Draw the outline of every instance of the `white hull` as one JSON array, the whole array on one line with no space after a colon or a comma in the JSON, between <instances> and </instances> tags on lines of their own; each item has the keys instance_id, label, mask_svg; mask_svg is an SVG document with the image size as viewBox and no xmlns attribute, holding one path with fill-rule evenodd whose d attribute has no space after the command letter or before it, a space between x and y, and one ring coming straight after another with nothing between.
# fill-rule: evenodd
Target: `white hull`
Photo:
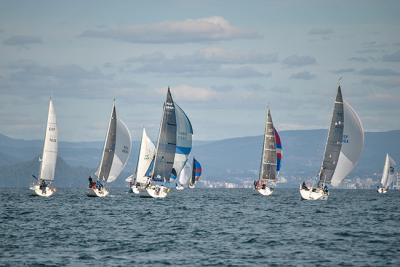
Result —
<instances>
[{"instance_id":1,"label":"white hull","mask_svg":"<svg viewBox=\"0 0 400 267\"><path fill-rule=\"evenodd\" d=\"M184 187L182 185L178 184L177 183L176 190L180 191L184 190Z\"/></svg>"},{"instance_id":2,"label":"white hull","mask_svg":"<svg viewBox=\"0 0 400 267\"><path fill-rule=\"evenodd\" d=\"M33 185L33 186L29 188L33 191L33 195L44 197L49 197L55 193L56 191L56 189L48 186L43 190L39 188L41 187L38 185Z\"/></svg>"},{"instance_id":3,"label":"white hull","mask_svg":"<svg viewBox=\"0 0 400 267\"><path fill-rule=\"evenodd\" d=\"M312 188L312 187L308 189L302 188L300 185L300 193L302 200L327 200L329 195L329 192L324 192L322 189L318 188Z\"/></svg>"},{"instance_id":4,"label":"white hull","mask_svg":"<svg viewBox=\"0 0 400 267\"><path fill-rule=\"evenodd\" d=\"M259 188L255 190L261 194L261 195L265 196L269 196L273 193L273 189L268 187L264 187L266 188Z\"/></svg>"},{"instance_id":5,"label":"white hull","mask_svg":"<svg viewBox=\"0 0 400 267\"><path fill-rule=\"evenodd\" d=\"M95 189L91 188L88 188L87 191L87 196L92 197L105 197L110 193L104 188L103 188L100 190L96 188Z\"/></svg>"},{"instance_id":6,"label":"white hull","mask_svg":"<svg viewBox=\"0 0 400 267\"><path fill-rule=\"evenodd\" d=\"M165 198L170 190L170 189L164 186L156 185L151 185L147 187L146 190L149 195L154 198Z\"/></svg>"},{"instance_id":7,"label":"white hull","mask_svg":"<svg viewBox=\"0 0 400 267\"><path fill-rule=\"evenodd\" d=\"M195 185L189 185L188 188L190 189L194 189L195 187Z\"/></svg>"},{"instance_id":8,"label":"white hull","mask_svg":"<svg viewBox=\"0 0 400 267\"><path fill-rule=\"evenodd\" d=\"M380 187L381 188L378 188L377 192L382 194L383 192L383 194L387 193L388 190L384 188Z\"/></svg>"}]
</instances>

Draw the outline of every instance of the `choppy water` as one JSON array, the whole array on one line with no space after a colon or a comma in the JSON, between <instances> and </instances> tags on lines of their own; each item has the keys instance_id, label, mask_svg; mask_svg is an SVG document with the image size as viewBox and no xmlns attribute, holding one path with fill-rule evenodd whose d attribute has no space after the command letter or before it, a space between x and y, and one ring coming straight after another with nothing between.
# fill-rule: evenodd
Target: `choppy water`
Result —
<instances>
[{"instance_id":1,"label":"choppy water","mask_svg":"<svg viewBox=\"0 0 400 267\"><path fill-rule=\"evenodd\" d=\"M334 266L340 265L347 266L400 266L400 192L392 191L385 195L379 195L372 190L332 190L328 201L300 201L298 190L278 189L271 198L265 198L249 189L199 189L173 193L163 200L138 198L120 189L111 190L111 196L103 199L85 197L83 189L61 189L51 198L31 197L29 190L0 189L0 265L18 266L35 264L81 266L89 265L138 266L177 265L194 266L226 265L235 266L259 265L282 266L311 266L315 265Z\"/></svg>"}]
</instances>

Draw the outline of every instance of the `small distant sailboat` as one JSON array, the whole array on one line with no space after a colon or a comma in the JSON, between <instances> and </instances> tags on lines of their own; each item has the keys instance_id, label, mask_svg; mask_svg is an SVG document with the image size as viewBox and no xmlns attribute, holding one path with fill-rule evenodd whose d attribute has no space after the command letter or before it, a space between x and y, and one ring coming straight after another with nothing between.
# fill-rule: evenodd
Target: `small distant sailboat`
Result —
<instances>
[{"instance_id":1,"label":"small distant sailboat","mask_svg":"<svg viewBox=\"0 0 400 267\"><path fill-rule=\"evenodd\" d=\"M146 188L147 193L154 198L165 198L170 190L171 181L177 178L184 167L191 151L192 145L192 139L193 131L191 123L184 111L174 102L169 87L168 90L166 100L164 104L162 121L160 127L159 135L156 148L155 155L147 173L151 181L149 185Z\"/></svg>"},{"instance_id":2,"label":"small distant sailboat","mask_svg":"<svg viewBox=\"0 0 400 267\"><path fill-rule=\"evenodd\" d=\"M191 189L195 188L195 183L199 181L201 177L202 172L202 168L200 162L193 158L192 169L192 175L190 181L189 179L189 183L188 187Z\"/></svg>"},{"instance_id":3,"label":"small distant sailboat","mask_svg":"<svg viewBox=\"0 0 400 267\"><path fill-rule=\"evenodd\" d=\"M138 194L142 194L140 193L146 192L146 188L150 182L148 175L146 177L146 172L149 168L155 153L155 146L151 140L147 135L146 130L143 128L142 136L138 159L136 167L136 171L135 175L132 175L125 180L130 183L130 189L133 193Z\"/></svg>"},{"instance_id":4,"label":"small distant sailboat","mask_svg":"<svg viewBox=\"0 0 400 267\"><path fill-rule=\"evenodd\" d=\"M302 200L326 200L329 194L327 185L331 184L337 187L341 182L355 167L361 154L364 144L364 131L359 117L350 104L343 100L341 89L339 85L337 93L330 127L323 160L318 177L318 183L316 187L308 187L304 181L300 188L300 192Z\"/></svg>"},{"instance_id":5,"label":"small distant sailboat","mask_svg":"<svg viewBox=\"0 0 400 267\"><path fill-rule=\"evenodd\" d=\"M396 164L396 162L388 155L390 154L386 154L385 162L380 186L378 188L378 193L387 193L388 190L394 180L395 172L394 168Z\"/></svg>"},{"instance_id":6,"label":"small distant sailboat","mask_svg":"<svg viewBox=\"0 0 400 267\"><path fill-rule=\"evenodd\" d=\"M30 189L33 190L33 194L40 196L47 197L51 196L56 190L55 188L50 186L52 181L54 180L57 157L58 149L58 133L55 110L53 104L51 97L49 103L47 126L45 134L42 156L41 160L40 171L39 176L36 183L31 186ZM37 176L31 175L35 178Z\"/></svg>"},{"instance_id":7,"label":"small distant sailboat","mask_svg":"<svg viewBox=\"0 0 400 267\"><path fill-rule=\"evenodd\" d=\"M267 119L265 127L262 154L259 175L259 180L255 182L255 188L261 195L268 196L272 194L274 190L276 183L277 179L277 175L280 169L282 154L281 150L282 148L280 138L278 133L274 127L270 110L268 108L267 115Z\"/></svg>"},{"instance_id":8,"label":"small distant sailboat","mask_svg":"<svg viewBox=\"0 0 400 267\"><path fill-rule=\"evenodd\" d=\"M117 117L115 103L114 101L113 105L107 133L101 160L100 164L95 174L98 178L97 182L92 181L91 177L89 178L90 182L87 195L91 197L106 197L109 193L104 185L105 182L110 183L117 179L119 175L124 168L131 152L131 136L128 127L124 124L122 120Z\"/></svg>"}]
</instances>

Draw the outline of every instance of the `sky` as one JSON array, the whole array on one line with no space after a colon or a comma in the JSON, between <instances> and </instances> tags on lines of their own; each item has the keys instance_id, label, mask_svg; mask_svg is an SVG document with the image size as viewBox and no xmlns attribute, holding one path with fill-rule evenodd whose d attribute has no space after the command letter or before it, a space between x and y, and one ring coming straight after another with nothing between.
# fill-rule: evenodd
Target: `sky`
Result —
<instances>
[{"instance_id":1,"label":"sky","mask_svg":"<svg viewBox=\"0 0 400 267\"><path fill-rule=\"evenodd\" d=\"M129 126L134 140L139 140L144 126L154 141L158 133L164 99L169 86L175 101L187 114L192 122L195 140L215 140L234 137L263 134L267 106L271 109L275 127L279 130L310 129L328 128L339 78L344 98L358 112L366 131L386 131L400 128L400 1L223 1L190 1L186 0L162 1L0 1L0 133L16 138L41 139L44 135L49 96L53 99L57 114L60 141L99 141L104 139L114 98L116 99L117 115Z\"/></svg>"}]
</instances>

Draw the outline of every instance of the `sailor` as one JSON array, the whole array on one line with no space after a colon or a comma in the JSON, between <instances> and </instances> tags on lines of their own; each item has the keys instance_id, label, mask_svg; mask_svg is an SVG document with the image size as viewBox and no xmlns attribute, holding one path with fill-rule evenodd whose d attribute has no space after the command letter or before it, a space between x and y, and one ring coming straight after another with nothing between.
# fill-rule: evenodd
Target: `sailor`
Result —
<instances>
[{"instance_id":1,"label":"sailor","mask_svg":"<svg viewBox=\"0 0 400 267\"><path fill-rule=\"evenodd\" d=\"M307 187L305 182L303 181L302 185L302 189L308 190L308 187Z\"/></svg>"},{"instance_id":2,"label":"sailor","mask_svg":"<svg viewBox=\"0 0 400 267\"><path fill-rule=\"evenodd\" d=\"M326 184L323 189L326 194L328 192L328 188Z\"/></svg>"},{"instance_id":3,"label":"sailor","mask_svg":"<svg viewBox=\"0 0 400 267\"><path fill-rule=\"evenodd\" d=\"M93 180L91 176L90 175L88 179L89 183L89 188L92 188L93 186Z\"/></svg>"},{"instance_id":4,"label":"sailor","mask_svg":"<svg viewBox=\"0 0 400 267\"><path fill-rule=\"evenodd\" d=\"M96 182L96 188L101 191L103 187L102 183L98 180Z\"/></svg>"},{"instance_id":5,"label":"sailor","mask_svg":"<svg viewBox=\"0 0 400 267\"><path fill-rule=\"evenodd\" d=\"M256 181L254 181L254 188L257 189L257 186L258 182Z\"/></svg>"},{"instance_id":6,"label":"sailor","mask_svg":"<svg viewBox=\"0 0 400 267\"><path fill-rule=\"evenodd\" d=\"M45 193L47 184L46 184L45 180L41 180L40 186L39 187L42 191L43 195Z\"/></svg>"}]
</instances>

